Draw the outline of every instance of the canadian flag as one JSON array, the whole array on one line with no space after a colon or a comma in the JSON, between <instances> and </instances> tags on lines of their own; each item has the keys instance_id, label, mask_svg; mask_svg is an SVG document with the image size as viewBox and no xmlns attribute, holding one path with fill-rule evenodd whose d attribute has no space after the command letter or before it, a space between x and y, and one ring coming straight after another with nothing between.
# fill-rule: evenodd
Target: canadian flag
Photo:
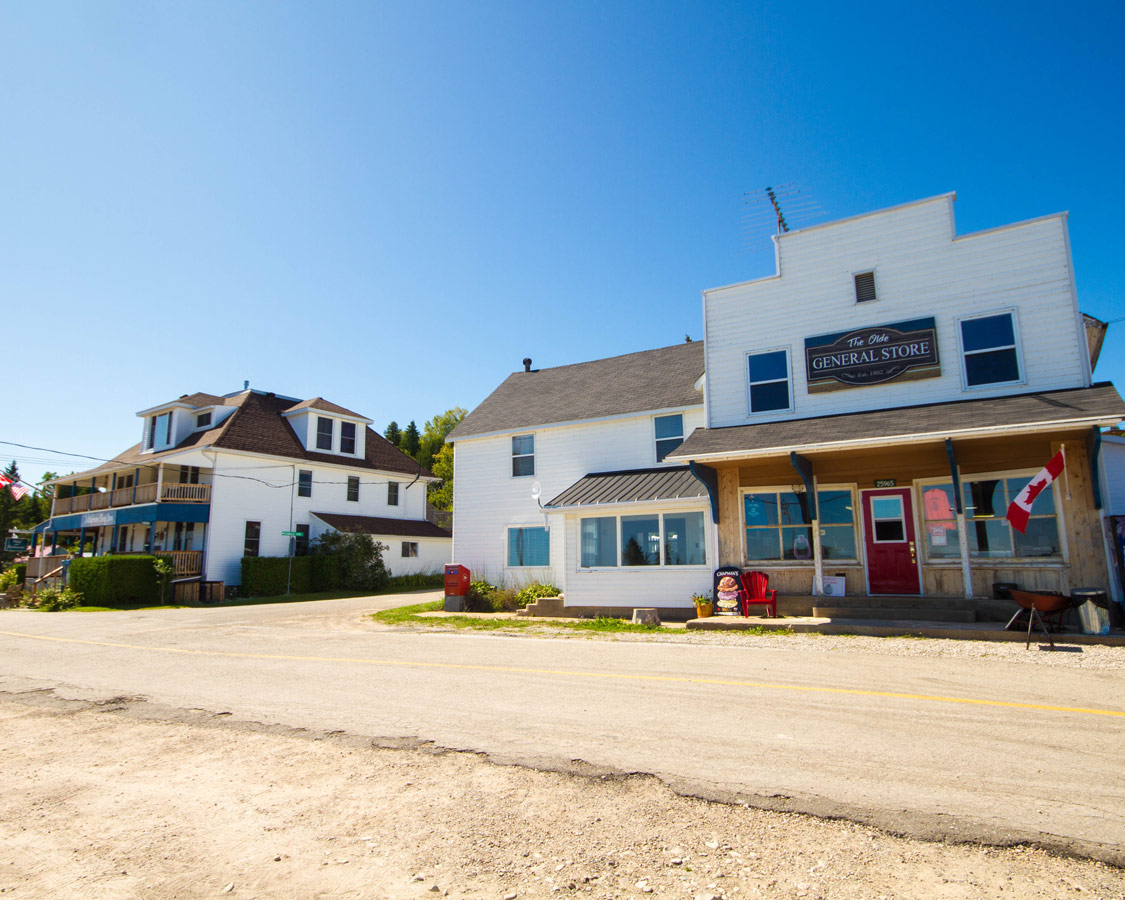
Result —
<instances>
[{"instance_id":1,"label":"canadian flag","mask_svg":"<svg viewBox=\"0 0 1125 900\"><path fill-rule=\"evenodd\" d=\"M1037 497L1061 474L1065 466L1065 458L1064 451L1060 450L1048 463L1024 488L1010 504L1006 517L1012 527L1022 534L1025 533L1032 506Z\"/></svg>"}]
</instances>

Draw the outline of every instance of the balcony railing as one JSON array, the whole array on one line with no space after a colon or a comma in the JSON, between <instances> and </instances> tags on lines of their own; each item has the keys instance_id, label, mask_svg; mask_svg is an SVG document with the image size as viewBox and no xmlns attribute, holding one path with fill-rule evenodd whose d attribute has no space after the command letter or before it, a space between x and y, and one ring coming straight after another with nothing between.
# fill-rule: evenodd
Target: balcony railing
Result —
<instances>
[{"instance_id":1,"label":"balcony railing","mask_svg":"<svg viewBox=\"0 0 1125 900\"><path fill-rule=\"evenodd\" d=\"M157 498L158 485L154 483L116 489L116 490L55 499L53 514L59 515L155 502ZM160 501L179 503L209 503L211 498L211 484L201 484L163 483L160 487Z\"/></svg>"}]
</instances>

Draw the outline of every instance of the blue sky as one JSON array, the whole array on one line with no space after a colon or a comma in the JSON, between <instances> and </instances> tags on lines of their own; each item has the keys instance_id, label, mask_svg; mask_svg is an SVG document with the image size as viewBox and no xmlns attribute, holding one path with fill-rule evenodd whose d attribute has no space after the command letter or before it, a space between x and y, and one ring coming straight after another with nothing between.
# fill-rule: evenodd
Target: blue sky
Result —
<instances>
[{"instance_id":1,"label":"blue sky","mask_svg":"<svg viewBox=\"0 0 1125 900\"><path fill-rule=\"evenodd\" d=\"M544 368L701 337L701 290L773 272L769 227L744 196L771 184L796 183L812 209L797 224L814 224L953 190L961 234L1068 209L1081 309L1105 319L1125 315L1121 225L1125 4L1107 3L911 4L660 2L42 2L0 0L0 292L7 342L0 440L108 457L140 439L136 411L187 392L234 392L244 384L302 398L320 395L370 416L381 431L389 421L424 420L456 404L471 409L528 355ZM50 467L66 473L88 464L0 445L0 459L17 459L28 482ZM1113 327L1095 377L1122 382L1124 322Z\"/></svg>"}]
</instances>

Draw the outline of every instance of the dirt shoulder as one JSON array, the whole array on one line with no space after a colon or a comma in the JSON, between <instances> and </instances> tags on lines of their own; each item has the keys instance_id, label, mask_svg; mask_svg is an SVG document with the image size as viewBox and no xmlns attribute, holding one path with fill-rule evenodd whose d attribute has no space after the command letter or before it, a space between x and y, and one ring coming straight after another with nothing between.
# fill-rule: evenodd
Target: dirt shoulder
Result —
<instances>
[{"instance_id":1,"label":"dirt shoulder","mask_svg":"<svg viewBox=\"0 0 1125 900\"><path fill-rule=\"evenodd\" d=\"M0 780L0 892L14 897L119 898L415 898L441 896L468 898L550 897L559 893L604 898L651 895L659 897L960 898L1084 896L1125 899L1125 872L1098 863L1054 857L1038 850L944 845L895 837L864 826L683 798L651 777L578 776L497 765L477 755L434 751L423 745L378 746L370 738L262 726L198 711L172 710L129 698L98 704L58 700L48 692L0 695Z\"/></svg>"}]
</instances>

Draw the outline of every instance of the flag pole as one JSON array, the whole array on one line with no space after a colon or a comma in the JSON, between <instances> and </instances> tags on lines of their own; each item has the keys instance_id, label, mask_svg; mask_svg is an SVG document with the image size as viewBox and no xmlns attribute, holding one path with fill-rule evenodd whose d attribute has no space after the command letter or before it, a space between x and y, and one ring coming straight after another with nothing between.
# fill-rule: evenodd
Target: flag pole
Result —
<instances>
[{"instance_id":1,"label":"flag pole","mask_svg":"<svg viewBox=\"0 0 1125 900\"><path fill-rule=\"evenodd\" d=\"M1060 448L1063 458L1063 470L1066 487L1066 500L1071 502L1071 495L1070 491L1068 467L1066 465L1065 443L1061 443Z\"/></svg>"}]
</instances>

